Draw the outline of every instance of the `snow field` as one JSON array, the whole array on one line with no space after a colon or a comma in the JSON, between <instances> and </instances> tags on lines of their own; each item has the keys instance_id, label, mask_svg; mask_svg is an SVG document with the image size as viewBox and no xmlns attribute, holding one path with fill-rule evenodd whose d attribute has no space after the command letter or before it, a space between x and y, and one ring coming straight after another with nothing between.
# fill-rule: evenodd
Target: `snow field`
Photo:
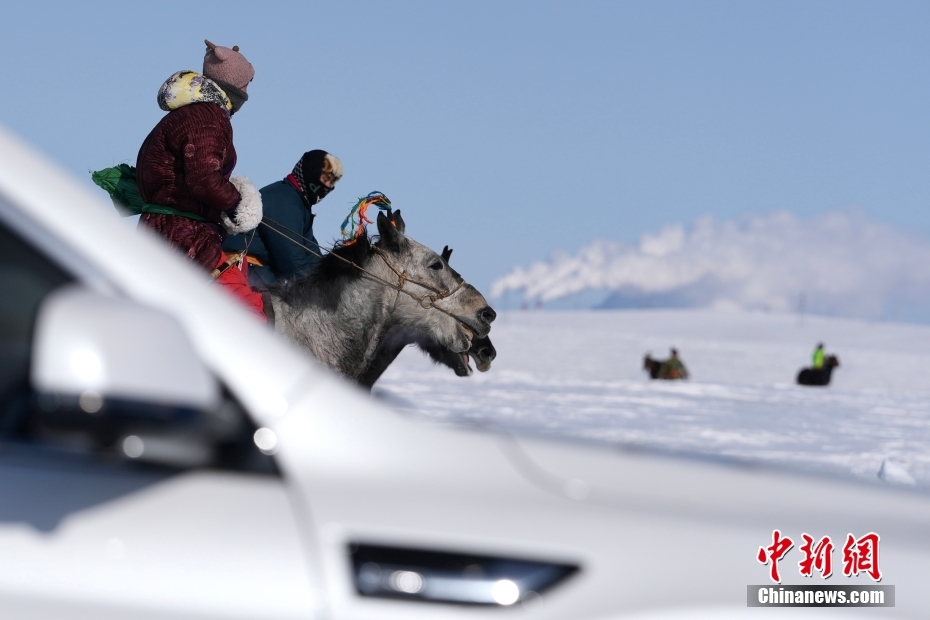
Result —
<instances>
[{"instance_id":1,"label":"snow field","mask_svg":"<svg viewBox=\"0 0 930 620\"><path fill-rule=\"evenodd\" d=\"M509 430L771 462L809 470L854 475L874 480L881 472L886 483L930 485L930 326L780 314L691 310L503 312L490 333L499 354L490 371L463 378L433 364L415 349L406 349L375 387L375 392L405 411L434 420L482 425ZM827 388L800 387L793 383L799 369L809 364L811 350L820 341L841 360ZM641 364L646 351L663 358L676 346L692 377L686 382L650 381Z\"/></svg>"}]
</instances>

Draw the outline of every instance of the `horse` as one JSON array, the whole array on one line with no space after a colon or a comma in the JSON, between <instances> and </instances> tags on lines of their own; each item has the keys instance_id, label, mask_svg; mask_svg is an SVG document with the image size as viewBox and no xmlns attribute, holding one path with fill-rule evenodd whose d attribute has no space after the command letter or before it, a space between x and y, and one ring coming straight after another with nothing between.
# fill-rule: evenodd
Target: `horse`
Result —
<instances>
[{"instance_id":1,"label":"horse","mask_svg":"<svg viewBox=\"0 0 930 620\"><path fill-rule=\"evenodd\" d=\"M454 352L427 338L422 335L418 336L401 327L393 327L386 332L373 359L366 370L358 379L359 385L370 390L373 385L407 345L414 344L435 362L450 367L458 377L469 377L473 372L469 362L470 358L474 360L479 371L484 372L490 369L491 363L496 357L496 350L488 337L474 339L468 351L463 353ZM440 256L448 264L453 250L445 246Z\"/></svg>"},{"instance_id":2,"label":"horse","mask_svg":"<svg viewBox=\"0 0 930 620\"><path fill-rule=\"evenodd\" d=\"M659 379L659 372L664 361L652 358L648 353L644 356L643 367L644 370L648 371L651 379Z\"/></svg>"},{"instance_id":3,"label":"horse","mask_svg":"<svg viewBox=\"0 0 930 620\"><path fill-rule=\"evenodd\" d=\"M829 385L833 369L840 366L838 358L834 355L828 355L824 361L824 365L821 369L817 369L806 367L799 371L796 380L797 384L811 386L824 386Z\"/></svg>"},{"instance_id":4,"label":"horse","mask_svg":"<svg viewBox=\"0 0 930 620\"><path fill-rule=\"evenodd\" d=\"M378 240L371 240L366 230L351 242L338 243L307 276L271 287L268 292L275 316L275 331L288 337L333 371L357 383L366 375L386 334L393 329L403 330L420 341L434 343L452 353L463 353L471 348L474 340L487 337L496 314L481 293L471 286L435 252L405 235L405 224L398 209L389 215L380 212L377 218Z\"/></svg>"},{"instance_id":5,"label":"horse","mask_svg":"<svg viewBox=\"0 0 930 620\"><path fill-rule=\"evenodd\" d=\"M471 347L465 352L454 352L423 336L418 337L401 328L391 328L385 335L377 353L365 371L357 380L360 386L370 390L374 384L405 347L413 343L435 362L450 367L458 377L469 377L473 372L469 362L470 358L474 360L479 371L484 372L490 369L491 363L496 358L496 350L488 337L473 339Z\"/></svg>"},{"instance_id":6,"label":"horse","mask_svg":"<svg viewBox=\"0 0 930 620\"><path fill-rule=\"evenodd\" d=\"M652 355L648 353L644 356L643 369L649 373L651 379L668 380L680 380L688 378L688 373L684 366L677 357L664 360L655 359L650 356ZM673 364L673 359L678 364Z\"/></svg>"}]
</instances>

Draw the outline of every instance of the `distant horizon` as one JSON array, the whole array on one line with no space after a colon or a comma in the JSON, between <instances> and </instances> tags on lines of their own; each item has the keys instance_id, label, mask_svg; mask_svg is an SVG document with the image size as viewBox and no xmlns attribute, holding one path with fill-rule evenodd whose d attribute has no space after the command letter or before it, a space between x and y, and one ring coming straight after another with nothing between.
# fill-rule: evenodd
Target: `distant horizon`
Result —
<instances>
[{"instance_id":1,"label":"distant horizon","mask_svg":"<svg viewBox=\"0 0 930 620\"><path fill-rule=\"evenodd\" d=\"M600 307L596 306L580 307L562 306L556 301L550 304L520 306L491 304L499 315L517 315L534 312L571 314L576 313L616 313L643 314L660 313L671 314L678 313L682 314L743 315L750 316L754 315L790 318L798 322L799 327L803 327L806 319L865 324L900 325L903 327L924 328L930 329L930 321L925 321L879 318L866 318L791 311L780 311L756 309L728 309L705 307L673 307L669 306L641 307Z\"/></svg>"},{"instance_id":2,"label":"distant horizon","mask_svg":"<svg viewBox=\"0 0 930 620\"><path fill-rule=\"evenodd\" d=\"M623 308L696 308L746 310L917 323L930 323L930 240L875 220L859 209L842 209L807 219L782 211L721 221L708 215L687 225L669 224L654 232L645 232L636 245L598 238L574 253L556 251L546 260L517 266L493 283L489 297L502 308L618 309Z\"/></svg>"}]
</instances>

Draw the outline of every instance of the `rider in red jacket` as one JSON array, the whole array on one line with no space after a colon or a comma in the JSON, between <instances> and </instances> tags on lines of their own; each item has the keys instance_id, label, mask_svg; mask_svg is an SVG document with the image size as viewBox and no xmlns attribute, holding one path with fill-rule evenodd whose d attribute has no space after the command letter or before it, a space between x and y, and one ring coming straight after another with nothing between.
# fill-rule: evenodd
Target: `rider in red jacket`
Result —
<instances>
[{"instance_id":1,"label":"rider in red jacket","mask_svg":"<svg viewBox=\"0 0 930 620\"><path fill-rule=\"evenodd\" d=\"M142 199L148 203L170 207L183 214L175 215L144 213L139 221L161 235L208 271L219 269L217 281L243 300L264 319L261 296L248 286L244 271L228 265L221 246L226 235L248 231L258 226L262 216L261 197L254 185L246 178L230 176L237 161L230 118L248 98L247 88L254 76L254 68L238 50L214 45L208 41L202 75L192 71L178 71L162 85L158 97L159 106L168 112L145 139L137 158L137 180Z\"/></svg>"}]
</instances>

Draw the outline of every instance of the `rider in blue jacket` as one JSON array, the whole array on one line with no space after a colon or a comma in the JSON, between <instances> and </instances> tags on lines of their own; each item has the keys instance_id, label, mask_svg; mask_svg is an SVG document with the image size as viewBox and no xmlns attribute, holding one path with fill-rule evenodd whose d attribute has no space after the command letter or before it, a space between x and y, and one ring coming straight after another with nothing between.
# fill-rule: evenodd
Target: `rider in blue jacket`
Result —
<instances>
[{"instance_id":1,"label":"rider in blue jacket","mask_svg":"<svg viewBox=\"0 0 930 620\"><path fill-rule=\"evenodd\" d=\"M313 231L314 214L312 208L331 192L343 174L342 164L338 158L322 150L313 150L304 154L291 173L283 180L267 185L260 190L263 208L263 224L252 232L228 237L222 248L227 252L240 252L247 249L250 279L253 287L265 288L279 280L305 275L314 267L321 253Z\"/></svg>"}]
</instances>

